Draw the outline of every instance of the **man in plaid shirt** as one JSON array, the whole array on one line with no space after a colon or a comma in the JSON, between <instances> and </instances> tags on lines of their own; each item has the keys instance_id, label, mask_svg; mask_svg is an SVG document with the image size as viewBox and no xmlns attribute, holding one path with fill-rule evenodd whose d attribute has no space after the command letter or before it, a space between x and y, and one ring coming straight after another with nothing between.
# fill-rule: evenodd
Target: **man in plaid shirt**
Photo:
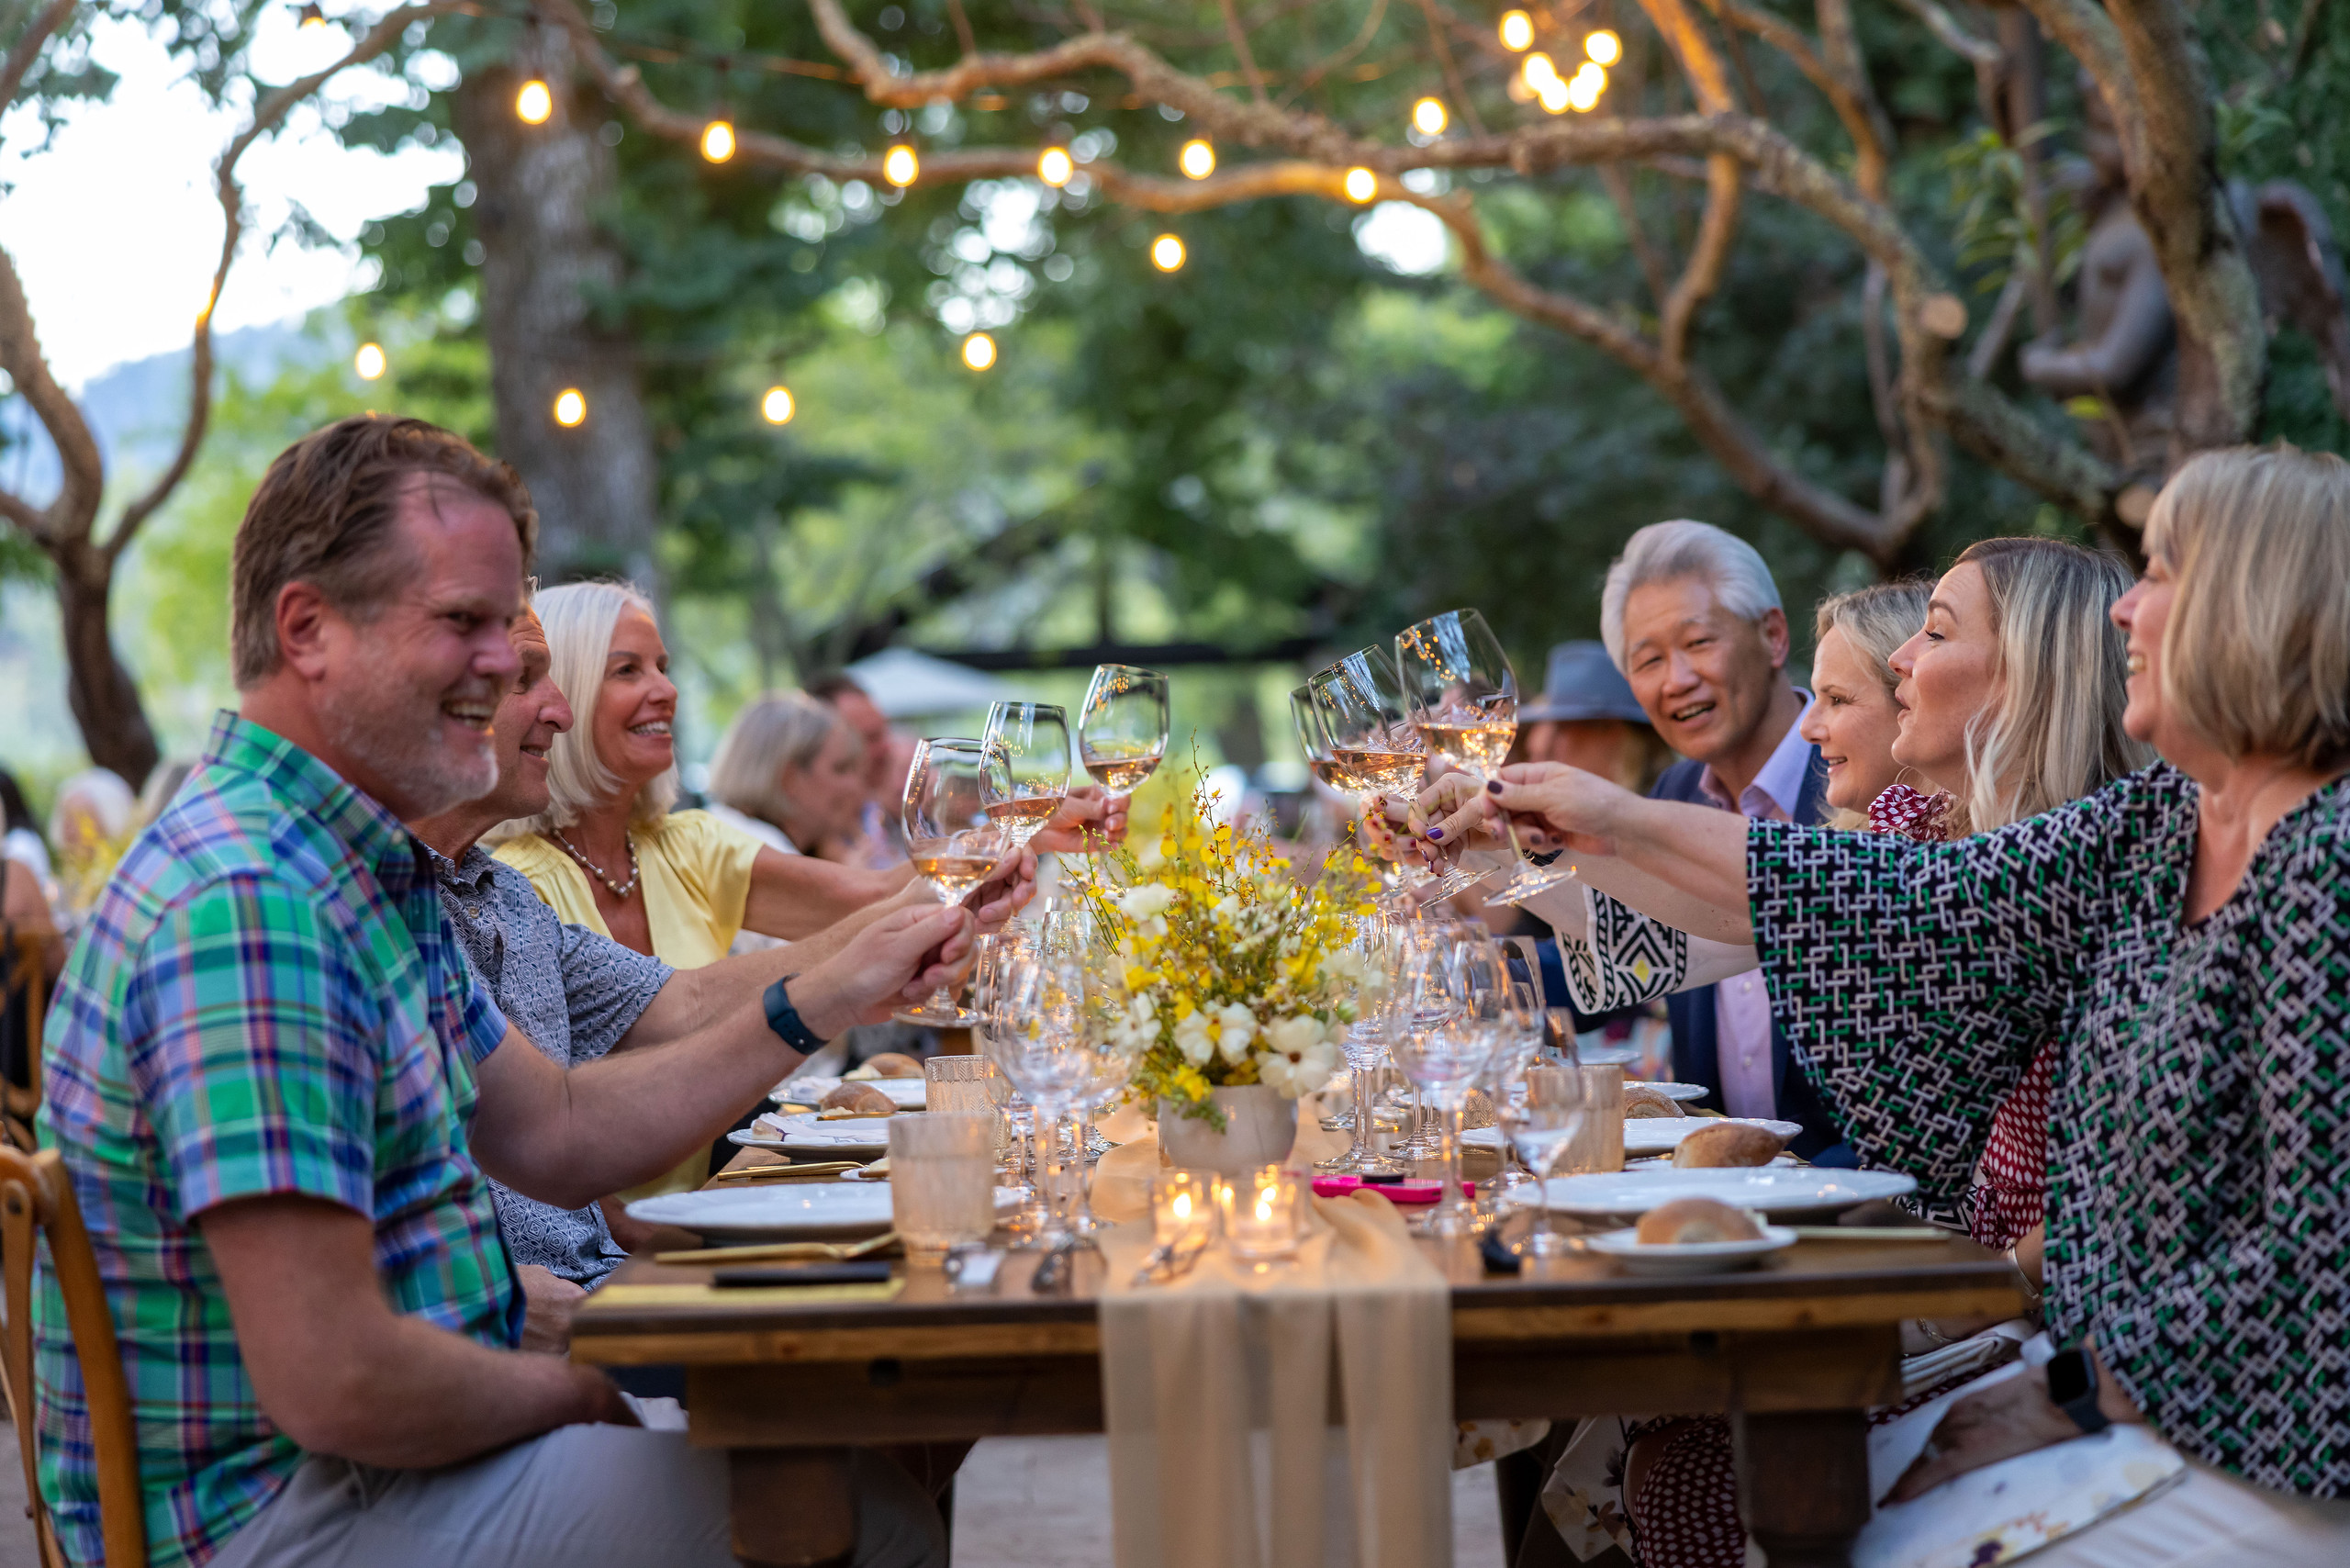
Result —
<instances>
[{"instance_id":1,"label":"man in plaid shirt","mask_svg":"<svg viewBox=\"0 0 2350 1568\"><path fill-rule=\"evenodd\" d=\"M151 1562L259 1564L730 1564L723 1456L639 1425L635 1407L596 1371L517 1350L524 1304L498 1230L488 1179L570 1207L665 1170L789 1070L811 1043L927 990L967 948L972 917L957 907L895 910L790 981L778 1009L755 998L691 1036L564 1071L514 1031L464 967L420 847L401 825L483 794L496 782L489 723L520 666L510 638L537 520L513 471L429 424L349 419L301 441L274 462L240 527L234 548L234 664L241 707L218 718L199 768L118 868L73 958L51 1012L43 1141L62 1151L95 1243L134 1401ZM43 1481L70 1561L95 1564L102 1553L86 1406L54 1279L43 1269L34 1308ZM856 1471L859 1563L943 1563L943 1529L927 1496L886 1459Z\"/></svg>"}]
</instances>

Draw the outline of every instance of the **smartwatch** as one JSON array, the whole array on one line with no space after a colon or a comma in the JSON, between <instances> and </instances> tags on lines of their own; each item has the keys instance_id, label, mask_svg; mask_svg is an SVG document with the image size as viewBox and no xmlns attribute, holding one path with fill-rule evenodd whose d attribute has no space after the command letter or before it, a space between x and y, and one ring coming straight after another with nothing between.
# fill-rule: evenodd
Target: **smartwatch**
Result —
<instances>
[{"instance_id":1,"label":"smartwatch","mask_svg":"<svg viewBox=\"0 0 2350 1568\"><path fill-rule=\"evenodd\" d=\"M2111 1424L2098 1406L2099 1387L2094 1361L2083 1344L2076 1342L2058 1351L2044 1366L2050 1399L2087 1435L2101 1431Z\"/></svg>"},{"instance_id":2,"label":"smartwatch","mask_svg":"<svg viewBox=\"0 0 2350 1568\"><path fill-rule=\"evenodd\" d=\"M808 1026L789 1000L787 987L795 975L782 978L770 985L764 994L764 1011L769 1029L785 1043L804 1055L811 1055L827 1044Z\"/></svg>"}]
</instances>

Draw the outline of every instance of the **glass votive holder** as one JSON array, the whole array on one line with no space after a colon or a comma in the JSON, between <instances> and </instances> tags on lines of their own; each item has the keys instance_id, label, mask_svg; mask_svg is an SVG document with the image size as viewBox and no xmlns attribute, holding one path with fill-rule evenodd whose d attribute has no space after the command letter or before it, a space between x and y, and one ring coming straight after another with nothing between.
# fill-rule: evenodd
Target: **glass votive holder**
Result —
<instances>
[{"instance_id":1,"label":"glass votive holder","mask_svg":"<svg viewBox=\"0 0 2350 1568\"><path fill-rule=\"evenodd\" d=\"M1160 1246L1184 1246L1214 1237L1219 1219L1214 1181L1210 1173L1178 1169L1158 1170L1152 1182L1152 1209L1154 1242Z\"/></svg>"},{"instance_id":2,"label":"glass votive holder","mask_svg":"<svg viewBox=\"0 0 2350 1568\"><path fill-rule=\"evenodd\" d=\"M1583 1123L1566 1156L1558 1165L1559 1173L1608 1173L1624 1169L1624 1068L1615 1064L1587 1064L1574 1070L1580 1074L1585 1114Z\"/></svg>"},{"instance_id":3,"label":"glass votive holder","mask_svg":"<svg viewBox=\"0 0 2350 1568\"><path fill-rule=\"evenodd\" d=\"M1011 1130L1000 1111L1010 1095L1010 1082L989 1057L971 1055L933 1057L924 1062L925 1109L933 1114L991 1115L998 1120L993 1152L1000 1162L1010 1148Z\"/></svg>"},{"instance_id":4,"label":"glass votive holder","mask_svg":"<svg viewBox=\"0 0 2350 1568\"><path fill-rule=\"evenodd\" d=\"M1236 1256L1252 1262L1267 1262L1290 1257L1297 1250L1305 1188L1300 1173L1274 1164L1258 1168L1247 1176L1219 1182L1217 1196L1224 1237Z\"/></svg>"}]
</instances>

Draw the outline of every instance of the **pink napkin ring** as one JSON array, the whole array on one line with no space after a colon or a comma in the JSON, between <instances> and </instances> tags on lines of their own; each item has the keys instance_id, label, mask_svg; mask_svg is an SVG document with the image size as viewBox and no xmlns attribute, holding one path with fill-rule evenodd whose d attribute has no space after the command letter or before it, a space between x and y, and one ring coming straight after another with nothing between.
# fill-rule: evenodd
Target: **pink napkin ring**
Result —
<instances>
[{"instance_id":1,"label":"pink napkin ring","mask_svg":"<svg viewBox=\"0 0 2350 1568\"><path fill-rule=\"evenodd\" d=\"M1316 1175L1312 1183L1312 1190L1315 1195L1322 1197L1338 1197L1365 1186L1361 1177L1343 1174Z\"/></svg>"},{"instance_id":2,"label":"pink napkin ring","mask_svg":"<svg viewBox=\"0 0 2350 1568\"><path fill-rule=\"evenodd\" d=\"M1407 1181L1401 1182L1376 1184L1371 1189L1398 1205L1420 1205L1436 1204L1441 1196L1442 1182L1436 1181ZM1465 1182L1460 1184L1464 1198L1474 1199L1474 1183Z\"/></svg>"}]
</instances>

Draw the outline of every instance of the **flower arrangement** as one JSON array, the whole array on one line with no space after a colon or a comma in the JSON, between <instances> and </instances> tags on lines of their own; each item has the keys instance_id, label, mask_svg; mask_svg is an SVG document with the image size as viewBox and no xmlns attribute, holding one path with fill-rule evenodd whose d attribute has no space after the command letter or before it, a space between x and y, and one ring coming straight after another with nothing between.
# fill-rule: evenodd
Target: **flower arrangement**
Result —
<instances>
[{"instance_id":1,"label":"flower arrangement","mask_svg":"<svg viewBox=\"0 0 2350 1568\"><path fill-rule=\"evenodd\" d=\"M1340 1063L1337 1043L1355 1016L1357 994L1368 977L1360 955L1348 946L1357 919L1372 912L1373 868L1348 845L1333 852L1312 884L1303 886L1260 831L1216 823L1216 795L1196 781L1162 811L1158 836L1105 857L1101 877L1080 890L1117 961L1107 1036L1131 1062L1130 1089L1145 1103L1162 1098L1222 1128L1224 1117L1210 1097L1215 1088L1262 1083L1291 1099L1321 1088Z\"/></svg>"}]
</instances>

